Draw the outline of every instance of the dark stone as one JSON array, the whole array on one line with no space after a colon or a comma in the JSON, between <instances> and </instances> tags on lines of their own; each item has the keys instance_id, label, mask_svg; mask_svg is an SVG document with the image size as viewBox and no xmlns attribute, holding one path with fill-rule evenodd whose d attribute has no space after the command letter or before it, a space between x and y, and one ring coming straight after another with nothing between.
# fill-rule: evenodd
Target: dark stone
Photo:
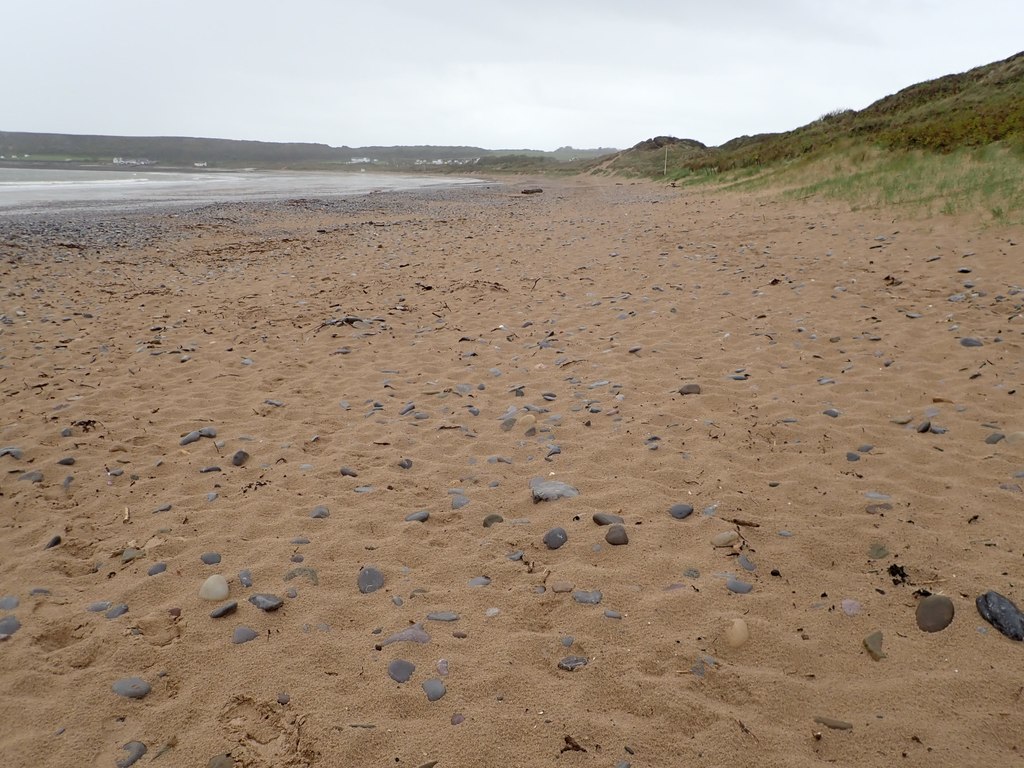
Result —
<instances>
[{"instance_id":1,"label":"dark stone","mask_svg":"<svg viewBox=\"0 0 1024 768\"><path fill-rule=\"evenodd\" d=\"M848 461L853 462L859 461L861 457L859 453L850 451L846 452L846 457Z\"/></svg>"},{"instance_id":2,"label":"dark stone","mask_svg":"<svg viewBox=\"0 0 1024 768\"><path fill-rule=\"evenodd\" d=\"M976 598L976 605L979 613L985 620L1010 639L1024 642L1024 615L1013 602L998 592L989 591Z\"/></svg>"},{"instance_id":3,"label":"dark stone","mask_svg":"<svg viewBox=\"0 0 1024 768\"><path fill-rule=\"evenodd\" d=\"M408 515L403 519L407 522L426 522L429 518L429 512L425 510L421 510Z\"/></svg>"},{"instance_id":4,"label":"dark stone","mask_svg":"<svg viewBox=\"0 0 1024 768\"><path fill-rule=\"evenodd\" d=\"M358 473L354 469L347 467L342 467L340 470L340 475L348 477L358 477Z\"/></svg>"},{"instance_id":5,"label":"dark stone","mask_svg":"<svg viewBox=\"0 0 1024 768\"><path fill-rule=\"evenodd\" d=\"M34 484L43 482L44 477L42 472L38 470L34 470L21 474L18 478L19 481L25 481Z\"/></svg>"},{"instance_id":6,"label":"dark stone","mask_svg":"<svg viewBox=\"0 0 1024 768\"><path fill-rule=\"evenodd\" d=\"M411 678L416 668L412 662L401 659L394 659L388 665L388 675L395 681L399 683L405 683Z\"/></svg>"},{"instance_id":7,"label":"dark stone","mask_svg":"<svg viewBox=\"0 0 1024 768\"><path fill-rule=\"evenodd\" d=\"M455 510L462 508L470 503L470 499L462 494L456 494L452 496L451 505L452 509Z\"/></svg>"},{"instance_id":8,"label":"dark stone","mask_svg":"<svg viewBox=\"0 0 1024 768\"><path fill-rule=\"evenodd\" d=\"M128 768L138 761L148 751L146 746L142 743L138 741L131 741L121 748L128 753L126 757L116 761L116 768Z\"/></svg>"},{"instance_id":9,"label":"dark stone","mask_svg":"<svg viewBox=\"0 0 1024 768\"><path fill-rule=\"evenodd\" d=\"M385 585L384 575L378 570L371 566L364 566L360 571L357 577L357 584L360 592L364 594L368 594L376 591Z\"/></svg>"},{"instance_id":10,"label":"dark stone","mask_svg":"<svg viewBox=\"0 0 1024 768\"><path fill-rule=\"evenodd\" d=\"M247 569L243 569L238 573L239 582L242 587L249 588L253 586L252 572Z\"/></svg>"},{"instance_id":11,"label":"dark stone","mask_svg":"<svg viewBox=\"0 0 1024 768\"><path fill-rule=\"evenodd\" d=\"M200 469L200 473L216 473L222 471L220 467L214 465L212 466L207 466Z\"/></svg>"},{"instance_id":12,"label":"dark stone","mask_svg":"<svg viewBox=\"0 0 1024 768\"><path fill-rule=\"evenodd\" d=\"M623 518L615 514L599 512L594 514L592 518L594 523L601 526L616 524L621 524L624 522Z\"/></svg>"},{"instance_id":13,"label":"dark stone","mask_svg":"<svg viewBox=\"0 0 1024 768\"><path fill-rule=\"evenodd\" d=\"M944 595L933 595L921 599L916 610L916 619L919 629L926 632L937 632L947 628L954 618L954 605L951 599Z\"/></svg>"},{"instance_id":14,"label":"dark stone","mask_svg":"<svg viewBox=\"0 0 1024 768\"><path fill-rule=\"evenodd\" d=\"M62 537L59 535L55 535L50 539L44 547L44 549L49 549L57 546L62 543Z\"/></svg>"},{"instance_id":15,"label":"dark stone","mask_svg":"<svg viewBox=\"0 0 1024 768\"><path fill-rule=\"evenodd\" d=\"M57 461L57 465L70 466L75 464L75 457L64 457ZM131 743L137 743L136 741Z\"/></svg>"},{"instance_id":16,"label":"dark stone","mask_svg":"<svg viewBox=\"0 0 1024 768\"><path fill-rule=\"evenodd\" d=\"M211 565L219 564L221 561L221 554L214 552L209 552L201 554L200 558L204 564Z\"/></svg>"},{"instance_id":17,"label":"dark stone","mask_svg":"<svg viewBox=\"0 0 1024 768\"><path fill-rule=\"evenodd\" d=\"M403 458L398 462L398 466L403 469L410 469L413 464L412 460L407 458Z\"/></svg>"},{"instance_id":18,"label":"dark stone","mask_svg":"<svg viewBox=\"0 0 1024 768\"><path fill-rule=\"evenodd\" d=\"M250 457L250 454L243 450L239 450L233 454L231 461L233 466L238 467L243 467Z\"/></svg>"},{"instance_id":19,"label":"dark stone","mask_svg":"<svg viewBox=\"0 0 1024 768\"><path fill-rule=\"evenodd\" d=\"M128 612L129 609L127 605L122 603L111 607L105 614L105 618L110 619L118 618Z\"/></svg>"},{"instance_id":20,"label":"dark stone","mask_svg":"<svg viewBox=\"0 0 1024 768\"><path fill-rule=\"evenodd\" d=\"M629 541L627 532L623 525L619 524L612 524L609 528L604 539L611 545L623 545L628 544Z\"/></svg>"},{"instance_id":21,"label":"dark stone","mask_svg":"<svg viewBox=\"0 0 1024 768\"><path fill-rule=\"evenodd\" d=\"M993 445L997 444L1005 438L1005 434L996 432L991 434L986 437L985 442L986 444Z\"/></svg>"},{"instance_id":22,"label":"dark stone","mask_svg":"<svg viewBox=\"0 0 1024 768\"><path fill-rule=\"evenodd\" d=\"M823 411L823 414L832 418L837 418L841 415L839 411L833 408L830 408Z\"/></svg>"},{"instance_id":23,"label":"dark stone","mask_svg":"<svg viewBox=\"0 0 1024 768\"><path fill-rule=\"evenodd\" d=\"M688 517L693 513L694 509L691 505L684 503L673 504L668 511L671 516L676 519L684 519Z\"/></svg>"},{"instance_id":24,"label":"dark stone","mask_svg":"<svg viewBox=\"0 0 1024 768\"><path fill-rule=\"evenodd\" d=\"M180 439L179 444L180 446L184 446L197 441L201 439L201 435L199 431L193 431L188 433Z\"/></svg>"},{"instance_id":25,"label":"dark stone","mask_svg":"<svg viewBox=\"0 0 1024 768\"><path fill-rule=\"evenodd\" d=\"M493 513L486 516L483 521L483 527L488 528L496 524L504 521L504 518L499 514Z\"/></svg>"},{"instance_id":26,"label":"dark stone","mask_svg":"<svg viewBox=\"0 0 1024 768\"><path fill-rule=\"evenodd\" d=\"M573 655L561 659L558 663L558 668L567 671L572 672L583 667L588 664L588 659L585 657Z\"/></svg>"},{"instance_id":27,"label":"dark stone","mask_svg":"<svg viewBox=\"0 0 1024 768\"><path fill-rule=\"evenodd\" d=\"M290 695L285 692L280 692L277 697L277 701L280 705L285 706L290 703Z\"/></svg>"},{"instance_id":28,"label":"dark stone","mask_svg":"<svg viewBox=\"0 0 1024 768\"><path fill-rule=\"evenodd\" d=\"M248 627L242 626L237 626L233 632L231 643L238 644L242 644L255 639L260 635L256 631Z\"/></svg>"},{"instance_id":29,"label":"dark stone","mask_svg":"<svg viewBox=\"0 0 1024 768\"><path fill-rule=\"evenodd\" d=\"M266 612L272 612L278 610L283 604L283 599L275 595L267 593L260 593L252 595L248 601L258 608Z\"/></svg>"},{"instance_id":30,"label":"dark stone","mask_svg":"<svg viewBox=\"0 0 1024 768\"><path fill-rule=\"evenodd\" d=\"M968 347L979 347L983 346L983 342L976 338L969 337L964 337L960 341L961 346Z\"/></svg>"},{"instance_id":31,"label":"dark stone","mask_svg":"<svg viewBox=\"0 0 1024 768\"><path fill-rule=\"evenodd\" d=\"M237 609L237 602L232 601L216 608L210 612L209 616L214 619L223 617L234 613Z\"/></svg>"},{"instance_id":32,"label":"dark stone","mask_svg":"<svg viewBox=\"0 0 1024 768\"><path fill-rule=\"evenodd\" d=\"M694 383L690 383L682 386L678 391L682 395L701 394L701 388L699 384Z\"/></svg>"},{"instance_id":33,"label":"dark stone","mask_svg":"<svg viewBox=\"0 0 1024 768\"><path fill-rule=\"evenodd\" d=\"M544 534L543 539L544 544L550 549L554 550L559 548L566 543L568 537L566 532L563 528L557 527L551 529Z\"/></svg>"}]
</instances>

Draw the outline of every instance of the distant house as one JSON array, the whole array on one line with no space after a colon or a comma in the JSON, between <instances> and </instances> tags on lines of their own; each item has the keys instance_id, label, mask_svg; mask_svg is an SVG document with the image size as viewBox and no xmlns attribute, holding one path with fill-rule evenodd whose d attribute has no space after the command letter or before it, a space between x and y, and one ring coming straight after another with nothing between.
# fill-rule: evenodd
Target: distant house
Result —
<instances>
[{"instance_id":1,"label":"distant house","mask_svg":"<svg viewBox=\"0 0 1024 768\"><path fill-rule=\"evenodd\" d=\"M202 168L208 167L208 163L207 161L203 161L201 162L195 162L193 167Z\"/></svg>"}]
</instances>

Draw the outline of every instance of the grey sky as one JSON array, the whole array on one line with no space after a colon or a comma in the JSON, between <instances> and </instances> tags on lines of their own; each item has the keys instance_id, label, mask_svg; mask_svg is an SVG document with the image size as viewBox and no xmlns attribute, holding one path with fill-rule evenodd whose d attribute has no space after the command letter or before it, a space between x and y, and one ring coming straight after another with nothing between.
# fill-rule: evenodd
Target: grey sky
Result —
<instances>
[{"instance_id":1,"label":"grey sky","mask_svg":"<svg viewBox=\"0 0 1024 768\"><path fill-rule=\"evenodd\" d=\"M668 134L718 144L736 136L798 127L835 108L860 108L907 85L1008 57L1024 48L1024 4L1019 0L607 0L517 0L513 2L434 0L275 0L13 0L0 14L1 130L140 135L179 135L327 143L332 145L465 144L489 148L626 147L650 136Z\"/></svg>"}]
</instances>

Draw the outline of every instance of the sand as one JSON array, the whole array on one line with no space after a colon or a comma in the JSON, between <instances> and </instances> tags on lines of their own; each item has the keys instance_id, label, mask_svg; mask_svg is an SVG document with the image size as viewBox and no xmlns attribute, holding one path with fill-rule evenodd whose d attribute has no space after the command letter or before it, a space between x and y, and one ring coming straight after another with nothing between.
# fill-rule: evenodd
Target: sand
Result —
<instances>
[{"instance_id":1,"label":"sand","mask_svg":"<svg viewBox=\"0 0 1024 768\"><path fill-rule=\"evenodd\" d=\"M843 204L681 190L645 183L537 179L461 189L140 214L1 224L0 445L21 451L0 457L0 591L20 627L0 643L0 752L5 766L114 765L145 745L138 766L598 766L1011 765L1024 750L1023 644L1005 638L978 616L974 598L991 589L1024 603L1023 232L950 217L911 221L892 211L849 211ZM914 620L919 599L931 593L949 596L956 614L945 630L924 633ZM198 590L211 574L225 575L238 610L215 620ZM578 497L533 503L531 479L564 481ZM596 512L622 516L629 544L610 545ZM138 676L152 687L142 699L117 696L113 683ZM384 587L362 594L356 582L364 565L381 571ZM283 608L266 613L248 602L258 592L284 598ZM430 642L383 642L418 623ZM405 684L387 675L396 659L416 666ZM862 640L881 630L885 657L875 660ZM100 600L128 610L114 619L86 609ZM563 527L568 542L550 550L541 537ZM441 680L444 696L431 702L422 684ZM181 437L207 426L217 434L180 445ZM253 629L255 640L232 644L236 627ZM684 502L696 510L681 520L667 510ZM573 592L601 593L598 604L575 601ZM427 620L433 612L455 612L457 621Z\"/></svg>"}]
</instances>

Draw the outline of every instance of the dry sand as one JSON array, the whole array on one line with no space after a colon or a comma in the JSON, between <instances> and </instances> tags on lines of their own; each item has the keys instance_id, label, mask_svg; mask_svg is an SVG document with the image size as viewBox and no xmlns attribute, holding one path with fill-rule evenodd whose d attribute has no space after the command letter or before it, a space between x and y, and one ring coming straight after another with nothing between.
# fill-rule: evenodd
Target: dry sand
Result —
<instances>
[{"instance_id":1,"label":"dry sand","mask_svg":"<svg viewBox=\"0 0 1024 768\"><path fill-rule=\"evenodd\" d=\"M3 401L0 445L22 453L0 457L0 593L10 634L0 645L0 752L5 766L125 765L132 740L147 747L139 766L590 766L1019 765L1024 747L1024 648L981 620L973 601L989 588L1024 603L1024 367L1024 233L948 218L904 222L888 211L851 213L838 205L684 191L642 183L543 180L544 194L523 196L515 185L256 206L229 206L61 225L32 236L29 225L0 222L0 382ZM925 634L914 621L918 600L929 591L950 596L957 612L948 629ZM215 620L197 590L215 572L227 576L237 612ZM537 476L574 485L579 497L533 504L529 482ZM594 512L622 515L630 543L610 547ZM110 686L135 675L152 686L144 699L120 698ZM384 588L361 595L356 577L364 564L384 573ZM421 621L430 643L378 644ZM282 609L265 614L247 601L257 591L285 597ZM386 672L395 658L416 664L411 681L399 685ZM750 640L731 648L723 632L742 617ZM861 641L880 629L886 658L873 660ZM86 609L100 600L129 608L116 619ZM549 551L541 536L563 526L569 542ZM603 594L599 605L576 603L569 587ZM436 677L447 693L431 703L420 684ZM180 446L184 434L212 426L217 435ZM747 595L727 590L727 574L754 585ZM251 643L230 642L238 625L259 633ZM712 547L713 535L738 531L733 547ZM557 667L569 655L589 660L573 673ZM677 502L697 508L686 520L667 514ZM458 613L458 622L426 621L437 610ZM853 726L841 731L815 720L830 717ZM206 551L223 555L219 566L200 562ZM236 450L251 454L244 467L231 465ZM404 520L426 509L426 523Z\"/></svg>"}]
</instances>

